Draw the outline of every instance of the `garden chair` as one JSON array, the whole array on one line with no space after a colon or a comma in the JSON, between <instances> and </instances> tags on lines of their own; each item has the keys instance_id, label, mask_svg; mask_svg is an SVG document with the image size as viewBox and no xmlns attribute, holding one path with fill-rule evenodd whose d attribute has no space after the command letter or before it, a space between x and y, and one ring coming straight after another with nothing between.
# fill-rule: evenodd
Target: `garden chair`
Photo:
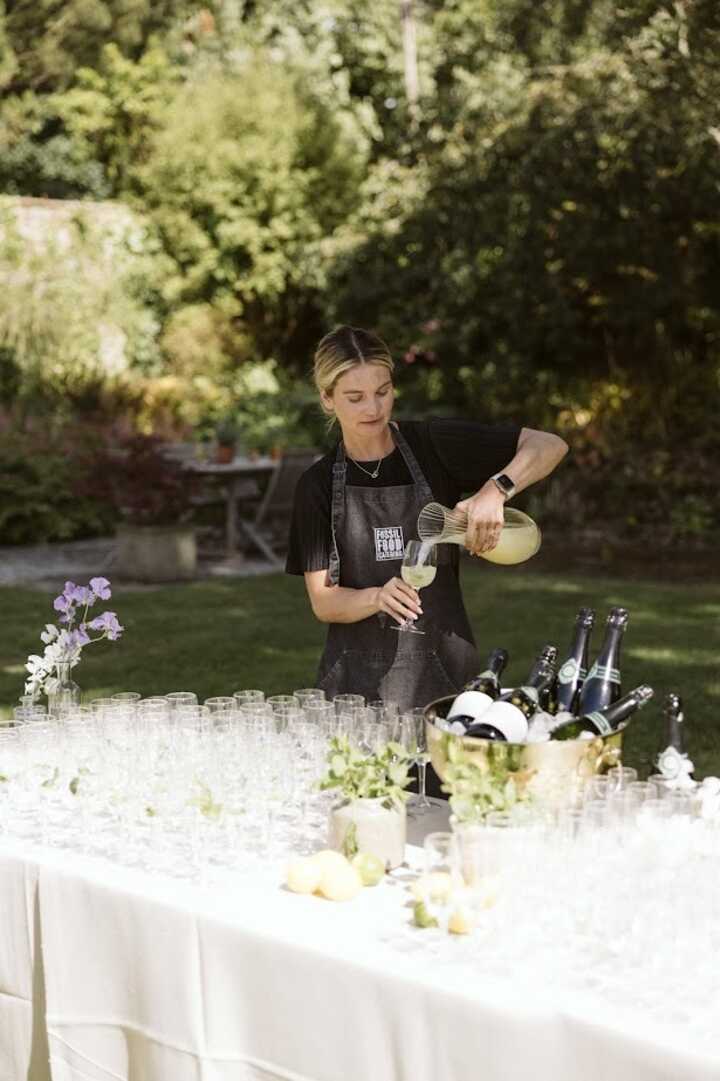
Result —
<instances>
[{"instance_id":1,"label":"garden chair","mask_svg":"<svg viewBox=\"0 0 720 1081\"><path fill-rule=\"evenodd\" d=\"M285 545L289 528L296 485L300 477L318 457L316 449L288 449L283 452L277 468L271 477L254 515L251 519L241 517L238 523L240 535L245 538L247 548L257 548L274 566L281 567L282 561L276 551L277 547Z\"/></svg>"}]
</instances>

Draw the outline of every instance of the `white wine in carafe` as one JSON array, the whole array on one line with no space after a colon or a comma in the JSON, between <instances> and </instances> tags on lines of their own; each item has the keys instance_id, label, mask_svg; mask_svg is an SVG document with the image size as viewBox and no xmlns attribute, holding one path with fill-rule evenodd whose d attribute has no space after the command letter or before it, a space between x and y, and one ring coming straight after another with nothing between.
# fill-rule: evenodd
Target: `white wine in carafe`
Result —
<instances>
[{"instance_id":1,"label":"white wine in carafe","mask_svg":"<svg viewBox=\"0 0 720 1081\"><path fill-rule=\"evenodd\" d=\"M417 590L427 587L435 580L437 567L430 565L419 565L408 566L402 565L401 574L404 581Z\"/></svg>"},{"instance_id":2,"label":"white wine in carafe","mask_svg":"<svg viewBox=\"0 0 720 1081\"><path fill-rule=\"evenodd\" d=\"M538 551L541 541L540 530L532 518L515 508L504 508L504 522L497 545L491 550L480 553L483 559L497 564L512 565L523 562L531 557ZM424 544L453 543L464 546L466 538L467 517L465 513L447 508L438 503L431 503L423 508L418 519L418 534Z\"/></svg>"}]
</instances>

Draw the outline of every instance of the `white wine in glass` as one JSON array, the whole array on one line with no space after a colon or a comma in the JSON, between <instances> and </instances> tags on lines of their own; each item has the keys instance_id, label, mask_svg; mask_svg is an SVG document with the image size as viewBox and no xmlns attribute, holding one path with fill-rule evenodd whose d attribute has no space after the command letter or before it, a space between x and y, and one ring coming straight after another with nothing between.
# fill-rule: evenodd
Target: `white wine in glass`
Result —
<instances>
[{"instance_id":1,"label":"white wine in glass","mask_svg":"<svg viewBox=\"0 0 720 1081\"><path fill-rule=\"evenodd\" d=\"M430 585L435 580L437 569L436 563L437 557L435 545L417 540L410 540L406 545L401 570L401 577L405 582L418 591ZM416 634L425 634L410 619L393 629Z\"/></svg>"}]
</instances>

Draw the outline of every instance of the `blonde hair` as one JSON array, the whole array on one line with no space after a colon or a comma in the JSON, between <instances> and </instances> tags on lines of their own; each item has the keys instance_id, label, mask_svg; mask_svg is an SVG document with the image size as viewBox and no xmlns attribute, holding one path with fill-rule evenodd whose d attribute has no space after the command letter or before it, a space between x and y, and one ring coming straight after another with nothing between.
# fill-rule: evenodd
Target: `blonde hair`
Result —
<instances>
[{"instance_id":1,"label":"blonde hair","mask_svg":"<svg viewBox=\"0 0 720 1081\"><path fill-rule=\"evenodd\" d=\"M347 325L340 325L322 338L315 351L313 373L316 389L322 394L331 395L337 381L344 373L361 364L373 364L384 366L392 374L394 370L394 362L387 345L380 337L368 331ZM326 408L321 397L321 405L329 420L331 426L335 421L334 412Z\"/></svg>"}]
</instances>

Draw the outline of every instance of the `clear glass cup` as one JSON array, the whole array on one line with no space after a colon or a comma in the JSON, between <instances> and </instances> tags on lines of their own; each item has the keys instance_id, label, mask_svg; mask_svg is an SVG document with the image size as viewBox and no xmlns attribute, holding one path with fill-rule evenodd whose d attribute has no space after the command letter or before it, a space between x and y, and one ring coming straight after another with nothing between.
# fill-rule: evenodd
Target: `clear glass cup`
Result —
<instances>
[{"instance_id":1,"label":"clear glass cup","mask_svg":"<svg viewBox=\"0 0 720 1081\"><path fill-rule=\"evenodd\" d=\"M241 690L233 692L233 698L238 705L242 705L250 703L260 703L265 701L265 695L263 691L255 689Z\"/></svg>"},{"instance_id":2,"label":"clear glass cup","mask_svg":"<svg viewBox=\"0 0 720 1081\"><path fill-rule=\"evenodd\" d=\"M180 706L195 705L199 704L197 696L194 692L182 691L173 691L164 696L172 711Z\"/></svg>"},{"instance_id":3,"label":"clear glass cup","mask_svg":"<svg viewBox=\"0 0 720 1081\"><path fill-rule=\"evenodd\" d=\"M427 747L426 724L424 709L418 707L404 713L400 716L399 725L396 731L398 741L411 757L418 770L418 795L408 800L408 812L412 815L421 815L427 813L433 806L426 793L426 777L427 765L430 758Z\"/></svg>"},{"instance_id":4,"label":"clear glass cup","mask_svg":"<svg viewBox=\"0 0 720 1081\"><path fill-rule=\"evenodd\" d=\"M138 692L119 692L111 696L111 700L115 702L134 704L138 702L142 699L142 695Z\"/></svg>"},{"instance_id":5,"label":"clear glass cup","mask_svg":"<svg viewBox=\"0 0 720 1081\"><path fill-rule=\"evenodd\" d=\"M418 592L433 583L437 570L437 550L435 545L417 540L411 540L406 543L401 568L401 576L403 580ZM418 615L417 619L405 619L402 623L392 625L392 629L401 632L424 635L425 631L418 627L418 623L422 617Z\"/></svg>"},{"instance_id":6,"label":"clear glass cup","mask_svg":"<svg viewBox=\"0 0 720 1081\"><path fill-rule=\"evenodd\" d=\"M617 790L626 788L628 784L637 781L638 777L638 771L632 767L622 766L611 767L607 772L607 775L613 788Z\"/></svg>"},{"instance_id":7,"label":"clear glass cup","mask_svg":"<svg viewBox=\"0 0 720 1081\"><path fill-rule=\"evenodd\" d=\"M212 713L216 713L232 709L236 704L234 696L217 696L205 699L204 704Z\"/></svg>"},{"instance_id":8,"label":"clear glass cup","mask_svg":"<svg viewBox=\"0 0 720 1081\"><path fill-rule=\"evenodd\" d=\"M298 702L294 695L273 695L266 699L267 703L271 706L274 711L279 708L283 708L287 707L296 708L298 707Z\"/></svg>"},{"instance_id":9,"label":"clear glass cup","mask_svg":"<svg viewBox=\"0 0 720 1081\"><path fill-rule=\"evenodd\" d=\"M425 873L420 882L421 896L429 915L436 919L440 928L446 932L454 903L453 892L463 884L457 840L453 833L442 831L428 833L423 842L424 868Z\"/></svg>"},{"instance_id":10,"label":"clear glass cup","mask_svg":"<svg viewBox=\"0 0 720 1081\"><path fill-rule=\"evenodd\" d=\"M325 702L326 698L325 691L318 688L302 688L293 692L294 696L302 707L308 702L315 701Z\"/></svg>"},{"instance_id":11,"label":"clear glass cup","mask_svg":"<svg viewBox=\"0 0 720 1081\"><path fill-rule=\"evenodd\" d=\"M365 700L364 696L355 694L340 694L335 696L332 701L337 715L347 712L351 712L358 707L365 708Z\"/></svg>"}]
</instances>

